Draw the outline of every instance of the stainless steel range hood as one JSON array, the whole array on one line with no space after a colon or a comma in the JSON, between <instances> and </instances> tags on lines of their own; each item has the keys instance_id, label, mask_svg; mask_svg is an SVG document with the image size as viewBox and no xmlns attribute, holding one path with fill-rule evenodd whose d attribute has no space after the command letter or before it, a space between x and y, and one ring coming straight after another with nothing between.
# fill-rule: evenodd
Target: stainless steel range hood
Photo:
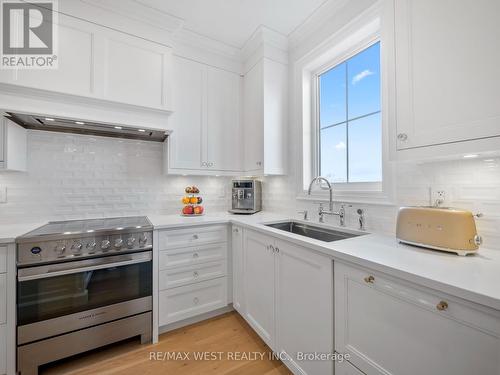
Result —
<instances>
[{"instance_id":1,"label":"stainless steel range hood","mask_svg":"<svg viewBox=\"0 0 500 375\"><path fill-rule=\"evenodd\" d=\"M156 129L138 128L118 124L100 123L93 121L55 117L40 115L6 112L5 117L25 128L38 130L100 136L140 140L147 141L164 142L171 132Z\"/></svg>"}]
</instances>

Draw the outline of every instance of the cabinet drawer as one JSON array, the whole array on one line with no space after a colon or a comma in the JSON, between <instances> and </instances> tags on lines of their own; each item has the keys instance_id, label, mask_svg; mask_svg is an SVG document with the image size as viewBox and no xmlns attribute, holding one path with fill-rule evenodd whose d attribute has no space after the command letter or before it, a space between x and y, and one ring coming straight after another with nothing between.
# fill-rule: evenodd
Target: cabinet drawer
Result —
<instances>
[{"instance_id":1,"label":"cabinet drawer","mask_svg":"<svg viewBox=\"0 0 500 375\"><path fill-rule=\"evenodd\" d=\"M6 274L0 274L0 324L6 323L6 299L7 301L6 294Z\"/></svg>"},{"instance_id":2,"label":"cabinet drawer","mask_svg":"<svg viewBox=\"0 0 500 375\"><path fill-rule=\"evenodd\" d=\"M5 246L0 246L0 273L6 273L7 265L7 247Z\"/></svg>"},{"instance_id":3,"label":"cabinet drawer","mask_svg":"<svg viewBox=\"0 0 500 375\"><path fill-rule=\"evenodd\" d=\"M161 271L159 275L159 289L163 290L208 280L220 277L225 276L227 267L226 260L221 260L223 261L206 263L185 267L180 267Z\"/></svg>"},{"instance_id":4,"label":"cabinet drawer","mask_svg":"<svg viewBox=\"0 0 500 375\"><path fill-rule=\"evenodd\" d=\"M212 243L225 242L227 241L227 228L224 224L223 226L215 226L195 227L183 229L164 230L159 233L159 250L163 250L172 249L180 247L186 247Z\"/></svg>"},{"instance_id":5,"label":"cabinet drawer","mask_svg":"<svg viewBox=\"0 0 500 375\"><path fill-rule=\"evenodd\" d=\"M202 282L186 286L161 291L159 295L159 322L161 326L185 319L223 307L227 306L227 278L223 277L216 279Z\"/></svg>"},{"instance_id":6,"label":"cabinet drawer","mask_svg":"<svg viewBox=\"0 0 500 375\"><path fill-rule=\"evenodd\" d=\"M227 246L225 242L221 244L205 245L174 249L161 251L159 257L159 269L162 270L180 266L185 266L189 265L221 260L227 258Z\"/></svg>"},{"instance_id":7,"label":"cabinet drawer","mask_svg":"<svg viewBox=\"0 0 500 375\"><path fill-rule=\"evenodd\" d=\"M369 270L346 265L335 262L335 348L337 352L350 354L350 362L367 374L413 374L417 373L449 375L454 374L500 374L500 359L497 352L500 347L500 312L449 296L434 290L414 285L408 282Z\"/></svg>"}]
</instances>

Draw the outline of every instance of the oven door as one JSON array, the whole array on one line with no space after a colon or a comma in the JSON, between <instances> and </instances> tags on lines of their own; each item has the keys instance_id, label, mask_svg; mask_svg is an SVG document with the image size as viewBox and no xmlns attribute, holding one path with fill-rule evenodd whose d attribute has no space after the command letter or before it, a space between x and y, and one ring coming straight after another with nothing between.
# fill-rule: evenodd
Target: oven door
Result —
<instances>
[{"instance_id":1,"label":"oven door","mask_svg":"<svg viewBox=\"0 0 500 375\"><path fill-rule=\"evenodd\" d=\"M152 251L119 255L18 269L17 306L18 345L95 325L152 310Z\"/></svg>"}]
</instances>

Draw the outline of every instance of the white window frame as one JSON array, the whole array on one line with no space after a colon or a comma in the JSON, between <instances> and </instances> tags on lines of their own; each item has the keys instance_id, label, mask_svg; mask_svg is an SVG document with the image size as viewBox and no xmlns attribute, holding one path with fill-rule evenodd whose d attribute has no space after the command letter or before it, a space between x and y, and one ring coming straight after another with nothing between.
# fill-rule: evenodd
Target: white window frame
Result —
<instances>
[{"instance_id":1,"label":"white window frame","mask_svg":"<svg viewBox=\"0 0 500 375\"><path fill-rule=\"evenodd\" d=\"M326 65L321 67L312 73L311 96L313 103L312 107L313 127L312 131L313 137L313 141L312 150L313 154L312 161L312 170L315 176L320 176L320 135L321 131L320 126L320 113L319 82L320 76L351 58L361 52L379 42L380 42L380 37L378 33L373 35L373 38L367 42L364 41L358 45L353 46L353 48L346 51L335 58ZM382 181L376 182L357 182L333 183L335 189L346 191L383 191L383 182L384 176L382 171ZM383 109L381 108L381 114Z\"/></svg>"},{"instance_id":2,"label":"white window frame","mask_svg":"<svg viewBox=\"0 0 500 375\"><path fill-rule=\"evenodd\" d=\"M393 183L394 168L389 159L389 123L392 118L392 109L389 105L389 94L391 62L391 52L384 48L384 37L381 28L381 11L380 7L374 7L362 15L317 47L302 60L297 68L301 84L303 158L302 175L297 187L298 194L297 199L302 200L323 201L328 199L328 193L324 190L315 188L310 196L306 193L309 183L319 172L319 96L318 89L319 75L360 52L379 41L381 46L381 60L380 64L381 84L382 153L382 182L337 183L333 184L335 201L340 202L379 204L393 205L394 188Z\"/></svg>"}]
</instances>

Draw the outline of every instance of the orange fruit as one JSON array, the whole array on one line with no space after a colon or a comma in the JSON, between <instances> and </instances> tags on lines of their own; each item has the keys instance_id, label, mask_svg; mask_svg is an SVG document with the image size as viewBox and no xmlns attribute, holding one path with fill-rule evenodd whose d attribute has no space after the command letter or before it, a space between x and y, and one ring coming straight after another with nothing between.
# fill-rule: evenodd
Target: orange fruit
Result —
<instances>
[{"instance_id":1,"label":"orange fruit","mask_svg":"<svg viewBox=\"0 0 500 375\"><path fill-rule=\"evenodd\" d=\"M198 202L198 198L196 197L191 197L190 199L190 203L193 204L197 204Z\"/></svg>"},{"instance_id":2,"label":"orange fruit","mask_svg":"<svg viewBox=\"0 0 500 375\"><path fill-rule=\"evenodd\" d=\"M185 196L185 197L182 198L182 203L185 204L189 204L190 202L190 198Z\"/></svg>"}]
</instances>

